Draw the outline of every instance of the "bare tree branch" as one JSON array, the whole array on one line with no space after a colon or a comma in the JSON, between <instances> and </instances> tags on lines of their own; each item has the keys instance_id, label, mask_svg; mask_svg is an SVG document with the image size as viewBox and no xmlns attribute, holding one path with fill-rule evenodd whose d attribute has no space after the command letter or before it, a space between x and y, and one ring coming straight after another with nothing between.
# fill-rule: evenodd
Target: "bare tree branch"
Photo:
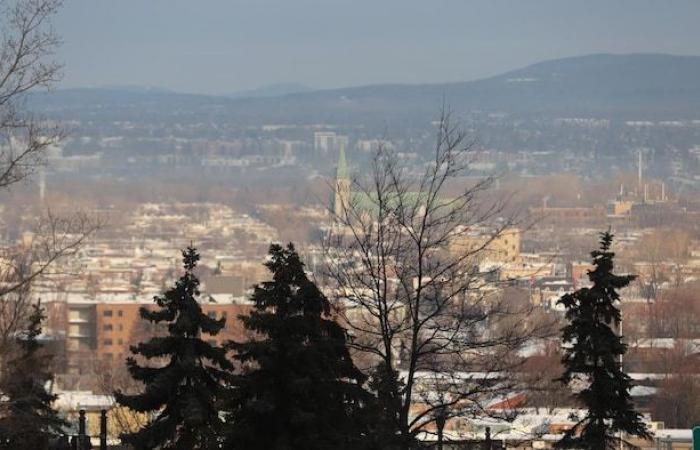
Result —
<instances>
[{"instance_id":1,"label":"bare tree branch","mask_svg":"<svg viewBox=\"0 0 700 450\"><path fill-rule=\"evenodd\" d=\"M61 5L61 0L4 0L0 5L0 188L5 188L23 179L45 162L45 150L63 137L63 132L57 127L27 112L23 108L27 94L38 90L50 88L60 77L61 66L56 62L51 60L60 41L51 27L51 19Z\"/></svg>"},{"instance_id":2,"label":"bare tree branch","mask_svg":"<svg viewBox=\"0 0 700 450\"><path fill-rule=\"evenodd\" d=\"M415 175L402 166L396 153L382 145L373 158L368 178L353 181L351 193L338 196L331 229L324 243L328 275L335 282L340 314L351 332L353 348L402 375L401 433L410 437L426 430L438 410L449 416L492 413L483 406L498 395L513 391L516 380L503 375L523 363L516 353L534 337L547 336L553 332L551 325L532 320L534 307L529 304L514 304L504 297L493 280L493 271L481 272L480 261L488 257L494 243L517 225L515 217L505 217L506 200L488 202L483 199L495 180L491 177L482 178L455 192L472 159L474 145L452 120L450 112L443 109L437 128L435 149L422 174ZM478 230L483 238L456 251L454 244L469 239Z\"/></svg>"},{"instance_id":3,"label":"bare tree branch","mask_svg":"<svg viewBox=\"0 0 700 450\"><path fill-rule=\"evenodd\" d=\"M14 247L1 249L0 258L0 331L0 357L16 331L22 327L30 307L36 300L32 294L32 285L39 279L60 273L62 263L75 256L86 240L100 228L101 222L83 213L73 214L65 217L56 215L49 210L45 217L38 219L33 231L25 234L23 241Z\"/></svg>"}]
</instances>

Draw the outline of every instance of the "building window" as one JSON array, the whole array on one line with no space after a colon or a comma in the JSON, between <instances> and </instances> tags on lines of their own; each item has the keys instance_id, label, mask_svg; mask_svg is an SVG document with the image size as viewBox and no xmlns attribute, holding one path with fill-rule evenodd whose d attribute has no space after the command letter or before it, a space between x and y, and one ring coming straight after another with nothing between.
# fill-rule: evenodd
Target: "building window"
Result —
<instances>
[{"instance_id":1,"label":"building window","mask_svg":"<svg viewBox=\"0 0 700 450\"><path fill-rule=\"evenodd\" d=\"M118 345L123 345L123 341L122 339L118 339Z\"/></svg>"},{"instance_id":2,"label":"building window","mask_svg":"<svg viewBox=\"0 0 700 450\"><path fill-rule=\"evenodd\" d=\"M112 310L107 310L103 311L103 316L106 317L112 317L113 315L113 314Z\"/></svg>"},{"instance_id":3,"label":"building window","mask_svg":"<svg viewBox=\"0 0 700 450\"><path fill-rule=\"evenodd\" d=\"M117 317L121 317L123 316L123 312L122 310L118 310L117 315L119 316Z\"/></svg>"},{"instance_id":4,"label":"building window","mask_svg":"<svg viewBox=\"0 0 700 450\"><path fill-rule=\"evenodd\" d=\"M118 330L121 331L123 331L123 325L121 324L118 325Z\"/></svg>"},{"instance_id":5,"label":"building window","mask_svg":"<svg viewBox=\"0 0 700 450\"><path fill-rule=\"evenodd\" d=\"M112 344L112 339L104 339L103 341L103 345L106 346L111 346Z\"/></svg>"},{"instance_id":6,"label":"building window","mask_svg":"<svg viewBox=\"0 0 700 450\"><path fill-rule=\"evenodd\" d=\"M103 330L106 331L112 331L113 329L113 325L111 324L107 324L103 325Z\"/></svg>"}]
</instances>

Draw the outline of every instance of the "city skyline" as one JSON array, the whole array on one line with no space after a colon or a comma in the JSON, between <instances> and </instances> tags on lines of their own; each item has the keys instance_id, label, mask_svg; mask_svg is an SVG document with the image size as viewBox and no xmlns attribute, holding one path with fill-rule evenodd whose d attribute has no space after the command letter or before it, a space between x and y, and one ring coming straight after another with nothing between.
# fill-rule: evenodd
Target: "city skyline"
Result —
<instances>
[{"instance_id":1,"label":"city skyline","mask_svg":"<svg viewBox=\"0 0 700 450\"><path fill-rule=\"evenodd\" d=\"M225 449L346 450L627 448L683 450L700 445L700 31L700 2L515 0L355 1L345 0L0 0L0 447L34 449Z\"/></svg>"}]
</instances>

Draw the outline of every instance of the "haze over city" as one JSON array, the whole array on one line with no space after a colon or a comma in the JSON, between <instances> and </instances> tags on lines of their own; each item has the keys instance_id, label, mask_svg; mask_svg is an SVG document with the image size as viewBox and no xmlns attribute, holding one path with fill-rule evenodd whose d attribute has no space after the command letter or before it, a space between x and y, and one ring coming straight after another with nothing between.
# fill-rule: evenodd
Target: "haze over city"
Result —
<instances>
[{"instance_id":1,"label":"haze over city","mask_svg":"<svg viewBox=\"0 0 700 450\"><path fill-rule=\"evenodd\" d=\"M665 2L626 0L612 2L599 0L569 3L551 0L533 2L509 1L469 1L441 0L437 2L403 1L285 0L241 1L210 0L203 3L184 0L142 2L135 0L114 1L68 1L57 16L56 27L64 42L57 55L69 67L60 86L75 87L115 85L153 86L191 93L228 94L278 83L297 83L317 89L384 83L423 83L470 80L495 75L544 60L595 53L667 53L681 55L700 55L700 34L696 22L700 6L692 0Z\"/></svg>"},{"instance_id":2,"label":"haze over city","mask_svg":"<svg viewBox=\"0 0 700 450\"><path fill-rule=\"evenodd\" d=\"M0 449L55 450L311 450L700 449L700 27L700 3L692 1L368 1L0 0Z\"/></svg>"}]
</instances>

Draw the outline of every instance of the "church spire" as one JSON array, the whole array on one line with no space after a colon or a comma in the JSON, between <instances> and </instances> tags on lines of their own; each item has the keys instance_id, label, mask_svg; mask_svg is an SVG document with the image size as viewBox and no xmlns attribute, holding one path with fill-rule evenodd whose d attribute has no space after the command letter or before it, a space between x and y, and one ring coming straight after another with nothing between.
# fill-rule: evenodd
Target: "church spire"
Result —
<instances>
[{"instance_id":1,"label":"church spire","mask_svg":"<svg viewBox=\"0 0 700 450\"><path fill-rule=\"evenodd\" d=\"M339 154L337 163L336 174L336 180L345 180L349 179L347 164L345 154L345 145L342 141L340 144Z\"/></svg>"},{"instance_id":2,"label":"church spire","mask_svg":"<svg viewBox=\"0 0 700 450\"><path fill-rule=\"evenodd\" d=\"M350 199L350 178L345 155L345 144L341 142L340 146L336 171L335 189L333 206L334 212L337 217L342 217L348 207Z\"/></svg>"}]
</instances>

